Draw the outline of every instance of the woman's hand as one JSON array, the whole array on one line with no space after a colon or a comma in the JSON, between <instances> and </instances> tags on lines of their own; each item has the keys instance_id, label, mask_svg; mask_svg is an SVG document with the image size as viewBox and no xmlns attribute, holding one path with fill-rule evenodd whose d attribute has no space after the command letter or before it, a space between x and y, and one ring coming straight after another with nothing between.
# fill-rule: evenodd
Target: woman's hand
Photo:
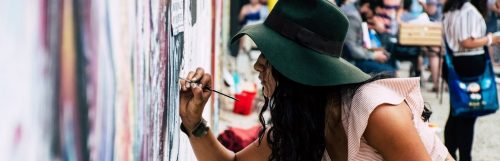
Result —
<instances>
[{"instance_id":1,"label":"woman's hand","mask_svg":"<svg viewBox=\"0 0 500 161\"><path fill-rule=\"evenodd\" d=\"M183 125L189 130L191 131L201 120L204 107L211 95L211 91L203 88L206 86L210 88L212 82L210 74L204 72L204 68L197 68L196 71L191 71L186 78L188 80L180 80L181 89L180 94L180 110L179 110Z\"/></svg>"},{"instance_id":2,"label":"woman's hand","mask_svg":"<svg viewBox=\"0 0 500 161\"><path fill-rule=\"evenodd\" d=\"M378 62L380 63L384 63L389 59L387 55L383 53L385 52L384 51L374 51L374 57L373 59Z\"/></svg>"},{"instance_id":3,"label":"woman's hand","mask_svg":"<svg viewBox=\"0 0 500 161\"><path fill-rule=\"evenodd\" d=\"M500 38L496 36L495 37L492 33L488 33L485 37L479 38L471 38L473 37L460 41L459 43L462 48L471 49L478 48L491 45L499 44L500 42ZM490 41L491 39L491 43Z\"/></svg>"},{"instance_id":4,"label":"woman's hand","mask_svg":"<svg viewBox=\"0 0 500 161\"><path fill-rule=\"evenodd\" d=\"M492 34L492 45L496 45L500 44L500 35Z\"/></svg>"}]
</instances>

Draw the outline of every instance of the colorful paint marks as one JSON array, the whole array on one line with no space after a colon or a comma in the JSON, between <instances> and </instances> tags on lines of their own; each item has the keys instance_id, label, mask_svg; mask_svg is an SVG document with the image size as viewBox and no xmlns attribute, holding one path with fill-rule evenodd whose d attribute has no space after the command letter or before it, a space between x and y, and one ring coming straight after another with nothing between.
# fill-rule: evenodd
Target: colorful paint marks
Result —
<instances>
[{"instance_id":1,"label":"colorful paint marks","mask_svg":"<svg viewBox=\"0 0 500 161\"><path fill-rule=\"evenodd\" d=\"M0 43L0 113L9 113L0 124L0 160L42 161L47 160L82 161L92 160L97 161L196 160L187 139L178 129L180 122L178 115L178 77L200 66L215 74L215 51L221 51L214 41L221 41L214 36L220 35L220 17L214 17L215 10L220 13L222 0L180 0L182 17L179 25L183 28L178 33L172 34L171 7L172 1L164 0L40 0L36 1L18 0L0 1ZM217 119L212 116L214 109L214 102L207 105L204 117L213 123Z\"/></svg>"}]
</instances>

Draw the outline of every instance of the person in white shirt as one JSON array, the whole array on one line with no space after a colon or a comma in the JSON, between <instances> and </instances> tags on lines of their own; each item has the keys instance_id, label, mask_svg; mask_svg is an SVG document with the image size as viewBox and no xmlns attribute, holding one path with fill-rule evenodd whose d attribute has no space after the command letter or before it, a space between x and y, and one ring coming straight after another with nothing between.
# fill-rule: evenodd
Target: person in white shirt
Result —
<instances>
[{"instance_id":1,"label":"person in white shirt","mask_svg":"<svg viewBox=\"0 0 500 161\"><path fill-rule=\"evenodd\" d=\"M485 20L487 9L487 0L455 0L448 0L444 6L443 28L447 44L453 52L452 57L452 62L456 72L459 76L464 77L478 76L483 73L486 65L484 46L488 46L500 43L500 38L491 33L487 33ZM460 161L471 161L471 152L473 140L474 128L476 117L458 117L450 115L445 126L445 144L453 157L456 158L455 150L459 150ZM449 95L454 95L451 91Z\"/></svg>"}]
</instances>

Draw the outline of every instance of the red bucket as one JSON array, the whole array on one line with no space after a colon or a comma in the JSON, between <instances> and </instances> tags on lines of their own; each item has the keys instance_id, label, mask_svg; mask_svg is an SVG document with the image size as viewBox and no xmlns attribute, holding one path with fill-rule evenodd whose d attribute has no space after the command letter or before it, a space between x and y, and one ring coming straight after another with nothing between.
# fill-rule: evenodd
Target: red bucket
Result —
<instances>
[{"instance_id":1,"label":"red bucket","mask_svg":"<svg viewBox=\"0 0 500 161\"><path fill-rule=\"evenodd\" d=\"M244 92L238 93L240 94L235 94L235 98L239 100L234 102L234 107L233 112L236 113L244 115L248 115L251 113L253 105L253 101L256 95L256 92L242 91Z\"/></svg>"}]
</instances>

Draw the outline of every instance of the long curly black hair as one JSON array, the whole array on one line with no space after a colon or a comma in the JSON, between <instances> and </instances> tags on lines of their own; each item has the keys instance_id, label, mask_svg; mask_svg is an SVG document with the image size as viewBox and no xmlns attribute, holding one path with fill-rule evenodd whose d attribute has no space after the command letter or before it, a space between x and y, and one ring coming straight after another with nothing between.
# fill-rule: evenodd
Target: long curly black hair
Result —
<instances>
[{"instance_id":1,"label":"long curly black hair","mask_svg":"<svg viewBox=\"0 0 500 161\"><path fill-rule=\"evenodd\" d=\"M259 134L259 143L261 143L266 130L266 122L262 114L269 108L271 116L270 125L267 134L267 141L272 151L269 160L272 161L317 161L321 160L325 149L325 111L330 104L332 99L340 99L340 91L343 91L342 95L353 96L358 88L362 85L373 81L390 77L387 73L374 76L369 80L360 83L338 86L319 87L304 85L293 81L287 78L273 68L272 73L277 83L274 92L270 98L265 97L265 103L261 111L259 117L260 122L263 127Z\"/></svg>"}]
</instances>

